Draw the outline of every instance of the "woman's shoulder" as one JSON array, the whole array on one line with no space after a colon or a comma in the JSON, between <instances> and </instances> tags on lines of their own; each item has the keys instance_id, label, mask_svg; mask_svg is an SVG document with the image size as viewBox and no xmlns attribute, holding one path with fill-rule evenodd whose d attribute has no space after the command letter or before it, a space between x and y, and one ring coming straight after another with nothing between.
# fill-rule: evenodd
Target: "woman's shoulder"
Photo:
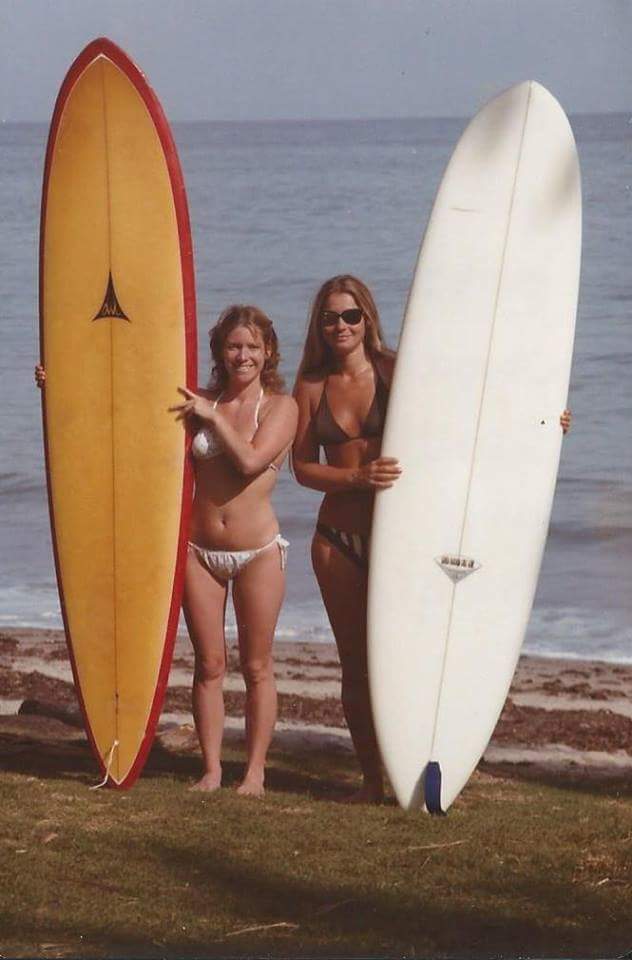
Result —
<instances>
[{"instance_id":1,"label":"woman's shoulder","mask_svg":"<svg viewBox=\"0 0 632 960\"><path fill-rule=\"evenodd\" d=\"M295 398L290 394L284 392L264 394L264 406L266 411L270 412L274 410L281 412L290 412L295 410L297 406Z\"/></svg>"}]
</instances>

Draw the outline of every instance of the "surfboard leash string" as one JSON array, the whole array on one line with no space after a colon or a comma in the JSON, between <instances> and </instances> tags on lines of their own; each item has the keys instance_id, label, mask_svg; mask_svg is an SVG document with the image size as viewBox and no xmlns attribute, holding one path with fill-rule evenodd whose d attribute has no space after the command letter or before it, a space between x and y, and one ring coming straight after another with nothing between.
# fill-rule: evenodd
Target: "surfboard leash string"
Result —
<instances>
[{"instance_id":1,"label":"surfboard leash string","mask_svg":"<svg viewBox=\"0 0 632 960\"><path fill-rule=\"evenodd\" d=\"M106 785L109 778L111 766L113 761L114 753L115 749L119 746L119 740L115 739L113 742L107 757L105 775L102 781L89 787L89 789L94 790L104 787Z\"/></svg>"}]
</instances>

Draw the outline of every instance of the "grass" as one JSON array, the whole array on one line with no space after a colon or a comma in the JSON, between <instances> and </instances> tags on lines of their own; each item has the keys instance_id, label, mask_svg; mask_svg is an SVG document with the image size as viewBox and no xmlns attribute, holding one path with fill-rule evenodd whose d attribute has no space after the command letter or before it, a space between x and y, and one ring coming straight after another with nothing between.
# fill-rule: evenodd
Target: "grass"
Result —
<instances>
[{"instance_id":1,"label":"grass","mask_svg":"<svg viewBox=\"0 0 632 960\"><path fill-rule=\"evenodd\" d=\"M355 808L334 803L331 792L348 782L353 770L350 759L311 753L303 756L272 755L269 793L263 802L236 797L232 786L207 797L184 789L193 763L154 764L131 792L88 791L90 760L69 763L65 775L14 771L0 774L0 956L161 957L275 956L378 957L615 957L632 948L632 799L627 796L476 776L445 819L405 813L393 805ZM241 767L235 752L228 754L227 780L234 785Z\"/></svg>"}]
</instances>

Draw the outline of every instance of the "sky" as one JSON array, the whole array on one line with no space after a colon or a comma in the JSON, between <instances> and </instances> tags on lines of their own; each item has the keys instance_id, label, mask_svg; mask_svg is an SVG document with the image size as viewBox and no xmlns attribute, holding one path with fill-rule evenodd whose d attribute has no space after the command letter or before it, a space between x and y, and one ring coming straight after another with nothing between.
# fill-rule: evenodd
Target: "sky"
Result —
<instances>
[{"instance_id":1,"label":"sky","mask_svg":"<svg viewBox=\"0 0 632 960\"><path fill-rule=\"evenodd\" d=\"M375 117L468 116L494 94L520 80L537 79L551 90L569 113L632 111L632 0L0 0L0 120L19 122L48 121L62 78L75 56L93 37L105 35L120 45L146 74L172 121L354 118Z\"/></svg>"}]
</instances>

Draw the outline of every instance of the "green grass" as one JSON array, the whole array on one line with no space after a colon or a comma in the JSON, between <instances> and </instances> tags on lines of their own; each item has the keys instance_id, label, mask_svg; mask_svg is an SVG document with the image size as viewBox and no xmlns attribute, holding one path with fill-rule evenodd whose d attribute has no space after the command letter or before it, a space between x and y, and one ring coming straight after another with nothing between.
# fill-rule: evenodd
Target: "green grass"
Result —
<instances>
[{"instance_id":1,"label":"green grass","mask_svg":"<svg viewBox=\"0 0 632 960\"><path fill-rule=\"evenodd\" d=\"M185 757L171 763L151 764L147 775L129 792L87 790L89 762L67 764L66 776L12 772L0 774L0 954L6 956L166 957L259 956L497 957L501 956L614 957L632 948L632 800L612 793L554 787L476 776L445 819L405 813L392 804L375 808L342 806L331 799L334 791L349 785L354 769L348 758L311 754L302 756L272 755L269 794L263 802L236 797L232 786L208 797L185 790L195 760ZM241 766L236 753L228 753L228 783L235 784Z\"/></svg>"}]
</instances>

